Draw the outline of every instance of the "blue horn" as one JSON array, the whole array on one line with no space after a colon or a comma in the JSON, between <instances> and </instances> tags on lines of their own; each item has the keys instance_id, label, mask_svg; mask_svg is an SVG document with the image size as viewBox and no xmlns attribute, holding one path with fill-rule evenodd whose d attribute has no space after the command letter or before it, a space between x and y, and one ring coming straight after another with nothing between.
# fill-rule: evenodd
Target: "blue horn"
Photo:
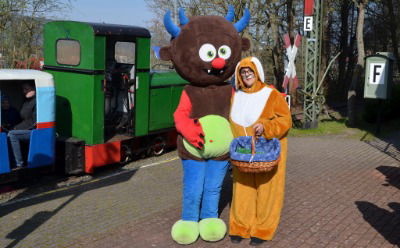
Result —
<instances>
[{"instance_id":1,"label":"blue horn","mask_svg":"<svg viewBox=\"0 0 400 248\"><path fill-rule=\"evenodd\" d=\"M180 25L182 26L188 23L189 21L190 20L186 17L185 12L183 8L179 8L179 13Z\"/></svg>"},{"instance_id":2,"label":"blue horn","mask_svg":"<svg viewBox=\"0 0 400 248\"><path fill-rule=\"evenodd\" d=\"M235 15L234 11L234 7L231 5L228 6L228 11L226 16L225 17L228 21L233 22L234 20L234 13Z\"/></svg>"},{"instance_id":3,"label":"blue horn","mask_svg":"<svg viewBox=\"0 0 400 248\"><path fill-rule=\"evenodd\" d=\"M242 18L236 23L234 25L236 29L238 32L242 32L246 27L248 24L250 20L250 13L247 7L244 12L244 14Z\"/></svg>"},{"instance_id":4,"label":"blue horn","mask_svg":"<svg viewBox=\"0 0 400 248\"><path fill-rule=\"evenodd\" d=\"M171 12L169 11L167 11L164 17L164 25L166 29L171 35L174 38L178 36L180 32L180 28L175 24L173 22L171 16Z\"/></svg>"}]
</instances>

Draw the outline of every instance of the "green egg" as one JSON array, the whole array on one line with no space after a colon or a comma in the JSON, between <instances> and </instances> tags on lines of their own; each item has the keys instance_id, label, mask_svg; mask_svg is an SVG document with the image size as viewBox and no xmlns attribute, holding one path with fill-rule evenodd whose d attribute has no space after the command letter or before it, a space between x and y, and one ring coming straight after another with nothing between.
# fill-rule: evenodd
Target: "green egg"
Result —
<instances>
[{"instance_id":1,"label":"green egg","mask_svg":"<svg viewBox=\"0 0 400 248\"><path fill-rule=\"evenodd\" d=\"M199 119L205 135L204 139L205 141L204 147L201 151L192 145L185 139L183 139L183 143L186 150L196 157L204 159L208 159L218 157L225 154L229 152L230 144L233 140L233 136L230 125L227 119L217 115L208 115Z\"/></svg>"}]
</instances>

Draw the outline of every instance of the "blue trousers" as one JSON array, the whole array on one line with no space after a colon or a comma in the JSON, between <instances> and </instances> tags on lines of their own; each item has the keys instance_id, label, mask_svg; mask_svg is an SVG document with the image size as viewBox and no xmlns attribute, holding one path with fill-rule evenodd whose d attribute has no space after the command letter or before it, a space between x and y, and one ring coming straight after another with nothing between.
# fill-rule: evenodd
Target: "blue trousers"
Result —
<instances>
[{"instance_id":1,"label":"blue trousers","mask_svg":"<svg viewBox=\"0 0 400 248\"><path fill-rule=\"evenodd\" d=\"M218 218L218 207L222 185L229 163L228 161L220 161L210 160L204 161L186 160L182 160L183 168L183 187L182 220L187 221L199 221L199 219L212 218Z\"/></svg>"},{"instance_id":2,"label":"blue trousers","mask_svg":"<svg viewBox=\"0 0 400 248\"><path fill-rule=\"evenodd\" d=\"M22 154L21 152L20 141L29 140L31 135L32 130L11 130L8 134L8 136L10 140L11 146L16 164L17 168L23 166L24 161L23 160Z\"/></svg>"}]
</instances>

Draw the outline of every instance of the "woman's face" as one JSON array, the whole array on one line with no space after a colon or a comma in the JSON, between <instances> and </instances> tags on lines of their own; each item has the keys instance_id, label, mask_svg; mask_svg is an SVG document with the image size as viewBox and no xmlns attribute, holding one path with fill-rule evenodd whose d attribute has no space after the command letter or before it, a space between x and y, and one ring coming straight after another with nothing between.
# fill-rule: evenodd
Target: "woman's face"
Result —
<instances>
[{"instance_id":1,"label":"woman's face","mask_svg":"<svg viewBox=\"0 0 400 248\"><path fill-rule=\"evenodd\" d=\"M255 82L256 81L254 72L248 67L245 67L240 69L240 75L246 87L250 88Z\"/></svg>"}]
</instances>

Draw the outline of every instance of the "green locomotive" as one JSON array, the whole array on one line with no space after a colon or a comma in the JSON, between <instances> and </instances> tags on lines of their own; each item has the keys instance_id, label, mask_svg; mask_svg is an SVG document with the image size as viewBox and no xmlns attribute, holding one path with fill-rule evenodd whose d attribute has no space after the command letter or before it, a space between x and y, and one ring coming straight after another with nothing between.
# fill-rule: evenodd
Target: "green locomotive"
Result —
<instances>
[{"instance_id":1,"label":"green locomotive","mask_svg":"<svg viewBox=\"0 0 400 248\"><path fill-rule=\"evenodd\" d=\"M52 74L56 85L56 114L58 141L57 150L58 164L65 164L65 169L67 173L93 172L95 167L129 160L133 155L145 152L156 154L162 153L166 147L174 145L176 135L173 119L173 113L178 104L183 86L188 83L173 71L155 72L150 69L150 42L151 36L148 30L140 27L120 25L76 22L72 21L54 21L46 24L44 30L44 70Z\"/></svg>"}]
</instances>

